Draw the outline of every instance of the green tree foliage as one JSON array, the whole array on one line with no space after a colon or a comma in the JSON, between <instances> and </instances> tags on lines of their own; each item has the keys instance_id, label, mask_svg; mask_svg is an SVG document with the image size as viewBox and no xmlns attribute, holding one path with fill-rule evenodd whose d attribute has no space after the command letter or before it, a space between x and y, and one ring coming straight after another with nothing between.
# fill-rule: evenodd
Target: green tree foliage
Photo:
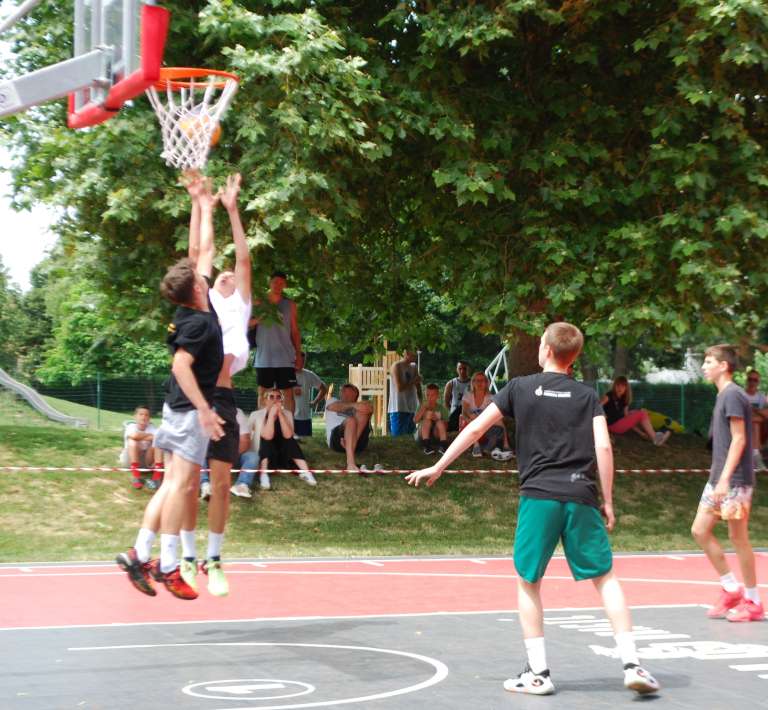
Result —
<instances>
[{"instance_id":1,"label":"green tree foliage","mask_svg":"<svg viewBox=\"0 0 768 710\"><path fill-rule=\"evenodd\" d=\"M17 287L10 282L8 273L0 259L0 367L13 372L17 369L19 355L24 332L27 325L27 320L21 306L21 295Z\"/></svg>"},{"instance_id":2,"label":"green tree foliage","mask_svg":"<svg viewBox=\"0 0 768 710\"><path fill-rule=\"evenodd\" d=\"M229 68L242 76L241 88L224 123L224 136L209 165L214 177L235 169L243 172L248 236L259 278L277 266L287 269L301 299L301 319L318 343L362 349L385 338L437 346L455 318L485 333L536 332L545 321L561 316L582 325L588 334L658 342L699 329L726 334L751 328L759 319L768 293L768 276L755 259L768 237L768 173L765 74L768 64L768 6L759 0L632 2L625 0L500 0L474 1L212 0L166 3L174 14L166 63ZM3 124L20 147L15 178L19 204L44 199L67 207L60 229L66 249L89 242L95 256L93 277L113 322L158 334L167 313L158 303L155 285L163 269L184 247L185 199L170 170L161 165L159 136L146 103L140 98L118 118L89 132L66 131L62 105L48 105ZM67 55L65 44L47 41L52 33L64 38L67 17L50 3L15 34L16 69L36 67Z\"/></svg>"}]
</instances>

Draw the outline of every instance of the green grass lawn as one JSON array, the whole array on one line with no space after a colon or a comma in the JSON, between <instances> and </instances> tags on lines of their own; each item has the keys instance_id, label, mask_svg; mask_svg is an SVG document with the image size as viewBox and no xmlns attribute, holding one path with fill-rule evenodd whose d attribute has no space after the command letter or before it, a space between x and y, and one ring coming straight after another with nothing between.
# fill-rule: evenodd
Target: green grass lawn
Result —
<instances>
[{"instance_id":1,"label":"green grass lawn","mask_svg":"<svg viewBox=\"0 0 768 710\"><path fill-rule=\"evenodd\" d=\"M319 475L319 485L313 489L290 475L274 476L274 490L255 493L253 500L233 499L225 549L228 557L337 556L428 554L507 554L511 550L518 502L516 474L445 475L433 489L411 489L397 476ZM107 559L133 542L149 492L132 490L127 473L1 473L0 478L0 561ZM696 549L688 532L706 474L651 475L618 475L614 492L618 523L612 538L616 550L635 551ZM49 422L12 395L0 392L0 465L55 466L115 466L121 443L119 425L127 415L114 413L110 430L78 430ZM710 459L700 438L676 435L665 448L657 448L630 435L616 439L616 468L707 467ZM389 468L414 469L435 459L423 455L409 438L392 439L372 438L369 450L360 460L370 466L378 462ZM343 457L327 450L320 423L312 439L301 443L310 465L319 468L342 468ZM761 486L756 493L751 528L755 546L768 547L768 492ZM505 464L463 456L453 467L496 468ZM81 404L67 412L93 417ZM205 529L205 504L201 505L200 530Z\"/></svg>"}]
</instances>

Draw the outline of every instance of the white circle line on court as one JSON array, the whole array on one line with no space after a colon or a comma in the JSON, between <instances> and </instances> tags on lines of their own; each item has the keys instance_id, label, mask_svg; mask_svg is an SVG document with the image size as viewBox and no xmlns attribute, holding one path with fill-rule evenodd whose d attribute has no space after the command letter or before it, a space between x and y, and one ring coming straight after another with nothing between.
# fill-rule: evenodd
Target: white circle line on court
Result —
<instances>
[{"instance_id":1,"label":"white circle line on court","mask_svg":"<svg viewBox=\"0 0 768 710\"><path fill-rule=\"evenodd\" d=\"M326 644L281 643L261 642L208 642L200 643L136 644L132 645L81 647L70 648L69 651L97 651L139 649L207 647L278 647L301 648L319 648L368 652L398 656L423 662L434 669L433 675L425 681L399 689L352 698L287 705L251 706L236 708L231 707L226 710L261 710L287 710L300 708L323 707L366 702L394 697L419 691L441 682L449 675L448 667L439 660L415 653L372 647Z\"/></svg>"},{"instance_id":2,"label":"white circle line on court","mask_svg":"<svg viewBox=\"0 0 768 710\"><path fill-rule=\"evenodd\" d=\"M517 610L469 610L426 612L392 613L324 616L318 615L271 617L259 617L232 619L210 619L167 621L159 620L135 622L122 622L87 624L5 627L0 627L0 632L61 630L76 629L114 629L144 626L161 626L207 624L226 624L307 621L324 621L430 617L495 614L518 614ZM630 605L629 609L659 609L710 608L710 605L697 603ZM547 607L544 612L603 610L602 606L585 606L583 607Z\"/></svg>"}]
</instances>

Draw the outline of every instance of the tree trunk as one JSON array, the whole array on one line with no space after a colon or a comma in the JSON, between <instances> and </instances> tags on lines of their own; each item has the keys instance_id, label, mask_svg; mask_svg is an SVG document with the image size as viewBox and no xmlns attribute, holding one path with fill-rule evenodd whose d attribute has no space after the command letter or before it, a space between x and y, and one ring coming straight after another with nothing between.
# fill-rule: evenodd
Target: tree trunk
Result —
<instances>
[{"instance_id":1,"label":"tree trunk","mask_svg":"<svg viewBox=\"0 0 768 710\"><path fill-rule=\"evenodd\" d=\"M541 336L533 336L518 330L505 341L508 346L506 357L509 378L537 373L540 369L538 362L538 351Z\"/></svg>"},{"instance_id":2,"label":"tree trunk","mask_svg":"<svg viewBox=\"0 0 768 710\"><path fill-rule=\"evenodd\" d=\"M626 376L628 372L629 358L629 349L617 342L614 347L613 377L622 376Z\"/></svg>"}]
</instances>

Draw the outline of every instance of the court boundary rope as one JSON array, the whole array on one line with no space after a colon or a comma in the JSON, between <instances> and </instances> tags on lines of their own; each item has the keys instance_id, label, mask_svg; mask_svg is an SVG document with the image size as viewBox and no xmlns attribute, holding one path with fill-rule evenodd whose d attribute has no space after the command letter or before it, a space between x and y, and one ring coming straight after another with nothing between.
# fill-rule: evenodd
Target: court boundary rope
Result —
<instances>
[{"instance_id":1,"label":"court boundary rope","mask_svg":"<svg viewBox=\"0 0 768 710\"><path fill-rule=\"evenodd\" d=\"M0 472L9 473L24 473L33 472L56 473L64 472L71 473L131 473L134 469L126 467L92 466L74 466L66 467L44 466L0 466ZM406 469L366 468L362 467L360 472L346 469L312 468L306 469L313 474L326 474L351 475L361 473L379 475L401 475L408 474L421 469ZM656 469L634 468L615 469L615 474L708 474L711 470L703 468L660 468ZM519 474L519 470L514 468L493 468L489 469L446 469L443 474ZM249 469L232 468L230 473L288 473L297 474L306 470L303 469ZM155 470L151 468L137 468L140 473L152 474ZM209 472L208 468L202 468L200 472Z\"/></svg>"}]
</instances>

